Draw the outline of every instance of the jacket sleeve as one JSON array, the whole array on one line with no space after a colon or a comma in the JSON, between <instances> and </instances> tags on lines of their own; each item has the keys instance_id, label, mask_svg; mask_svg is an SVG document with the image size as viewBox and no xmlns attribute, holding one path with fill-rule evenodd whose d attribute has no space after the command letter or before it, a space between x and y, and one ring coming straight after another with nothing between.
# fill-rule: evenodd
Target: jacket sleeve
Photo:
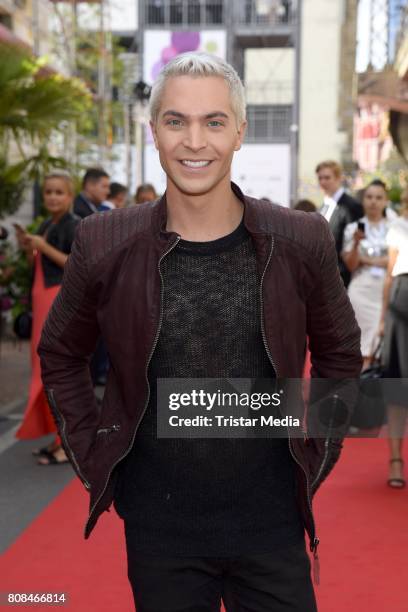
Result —
<instances>
[{"instance_id":1,"label":"jacket sleeve","mask_svg":"<svg viewBox=\"0 0 408 612\"><path fill-rule=\"evenodd\" d=\"M96 315L96 297L92 292L87 263L83 247L84 224L80 222L71 253L65 266L62 286L45 323L38 349L40 357L43 382L51 409L60 434L63 446L75 470L86 487L90 488L87 476L87 464L99 418L99 414L89 369L89 361L100 333Z\"/></svg>"},{"instance_id":2,"label":"jacket sleeve","mask_svg":"<svg viewBox=\"0 0 408 612\"><path fill-rule=\"evenodd\" d=\"M339 273L334 242L329 226L323 217L319 217L317 221L320 225L321 246L319 250L316 282L308 298L307 305L307 330L311 355L311 394L308 415L308 432L312 442L323 451L323 459L313 475L312 487L313 493L330 472L339 458L343 439L346 435L358 392L358 381L362 364L360 348L360 333L350 301Z\"/></svg>"}]
</instances>

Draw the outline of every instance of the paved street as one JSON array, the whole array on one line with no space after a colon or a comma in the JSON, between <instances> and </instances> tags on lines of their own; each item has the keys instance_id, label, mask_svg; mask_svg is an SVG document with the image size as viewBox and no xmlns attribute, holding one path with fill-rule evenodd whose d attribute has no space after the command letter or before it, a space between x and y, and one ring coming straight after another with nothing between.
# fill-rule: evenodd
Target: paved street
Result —
<instances>
[{"instance_id":1,"label":"paved street","mask_svg":"<svg viewBox=\"0 0 408 612\"><path fill-rule=\"evenodd\" d=\"M30 348L28 342L16 342L12 340L3 340L0 349L0 493L0 555L65 486L73 477L73 471L69 465L53 466L38 466L31 453L33 449L46 444L53 437L51 436L37 440L17 441L14 434L18 427L26 404L30 374Z\"/></svg>"},{"instance_id":2,"label":"paved street","mask_svg":"<svg viewBox=\"0 0 408 612\"><path fill-rule=\"evenodd\" d=\"M14 443L14 433L17 428L22 416L27 399L30 376L30 347L29 342L22 342L7 338L3 338L0 345L0 453Z\"/></svg>"},{"instance_id":3,"label":"paved street","mask_svg":"<svg viewBox=\"0 0 408 612\"><path fill-rule=\"evenodd\" d=\"M0 387L1 391L0 398L0 415L5 414L9 409L11 405L15 405L24 404L27 396L30 372L30 346L28 341L16 341L8 338L0 342Z\"/></svg>"}]
</instances>

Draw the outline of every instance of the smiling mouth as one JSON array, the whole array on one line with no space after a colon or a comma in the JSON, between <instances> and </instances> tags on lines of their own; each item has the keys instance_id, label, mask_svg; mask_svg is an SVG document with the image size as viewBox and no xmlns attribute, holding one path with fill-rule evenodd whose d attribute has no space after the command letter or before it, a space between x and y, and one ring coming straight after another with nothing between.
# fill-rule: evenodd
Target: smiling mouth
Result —
<instances>
[{"instance_id":1,"label":"smiling mouth","mask_svg":"<svg viewBox=\"0 0 408 612\"><path fill-rule=\"evenodd\" d=\"M181 164L187 167L192 168L200 168L207 167L213 161L211 160L201 160L197 161L189 160L181 160Z\"/></svg>"}]
</instances>

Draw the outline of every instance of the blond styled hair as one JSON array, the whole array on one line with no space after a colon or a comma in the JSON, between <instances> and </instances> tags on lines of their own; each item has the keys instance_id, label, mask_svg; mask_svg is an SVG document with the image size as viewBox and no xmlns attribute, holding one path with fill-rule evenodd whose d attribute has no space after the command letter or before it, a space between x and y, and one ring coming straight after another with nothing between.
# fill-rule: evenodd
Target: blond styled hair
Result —
<instances>
[{"instance_id":1,"label":"blond styled hair","mask_svg":"<svg viewBox=\"0 0 408 612\"><path fill-rule=\"evenodd\" d=\"M63 170L56 170L52 171L45 176L43 182L43 189L47 180L56 179L63 180L66 185L69 192L72 196L75 194L75 189L74 182L70 174Z\"/></svg>"},{"instance_id":2,"label":"blond styled hair","mask_svg":"<svg viewBox=\"0 0 408 612\"><path fill-rule=\"evenodd\" d=\"M342 175L343 170L342 169L341 165L337 162L333 160L326 160L321 162L317 165L315 171L317 175L322 169L326 168L331 169L336 178L340 178Z\"/></svg>"},{"instance_id":3,"label":"blond styled hair","mask_svg":"<svg viewBox=\"0 0 408 612\"><path fill-rule=\"evenodd\" d=\"M237 127L240 127L246 119L246 107L244 87L238 74L232 66L218 57L202 52L188 52L177 56L163 67L152 87L149 106L151 119L154 124L157 120L166 83L170 78L180 76L189 76L197 78L215 76L223 78L229 87L231 99L231 105L236 119Z\"/></svg>"}]
</instances>

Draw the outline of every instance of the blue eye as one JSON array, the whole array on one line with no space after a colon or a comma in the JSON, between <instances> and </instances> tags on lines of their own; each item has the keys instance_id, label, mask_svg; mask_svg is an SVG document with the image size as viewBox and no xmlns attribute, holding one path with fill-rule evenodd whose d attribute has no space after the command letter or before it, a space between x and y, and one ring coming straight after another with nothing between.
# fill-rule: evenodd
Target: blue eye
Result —
<instances>
[{"instance_id":1,"label":"blue eye","mask_svg":"<svg viewBox=\"0 0 408 612\"><path fill-rule=\"evenodd\" d=\"M177 127L181 125L181 121L177 119L170 119L170 120L166 122L166 124L171 126L175 126Z\"/></svg>"}]
</instances>

